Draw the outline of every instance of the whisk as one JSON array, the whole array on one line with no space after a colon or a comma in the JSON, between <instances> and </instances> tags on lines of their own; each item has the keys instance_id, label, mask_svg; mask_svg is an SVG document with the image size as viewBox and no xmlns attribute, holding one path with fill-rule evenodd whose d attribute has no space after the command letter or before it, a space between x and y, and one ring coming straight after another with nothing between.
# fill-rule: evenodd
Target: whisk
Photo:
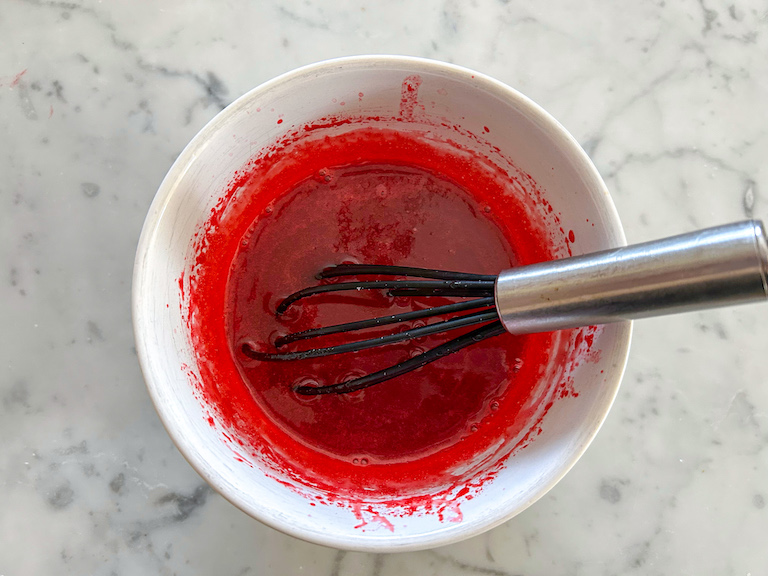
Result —
<instances>
[{"instance_id":1,"label":"whisk","mask_svg":"<svg viewBox=\"0 0 768 576\"><path fill-rule=\"evenodd\" d=\"M370 276L386 279L345 281L306 288L291 294L278 305L276 313L280 315L303 299L322 293L356 290L386 290L392 296L437 296L462 299L457 302L425 309L292 333L276 339L274 352L262 352L251 341L241 344L241 352L250 359L264 361L290 361L352 352L472 326L478 327L408 360L365 376L326 386L299 386L294 390L303 395L336 394L350 393L403 375L473 344L504 333L523 334L594 325L762 300L768 297L768 244L762 221L749 220L635 245L509 269L496 276L407 267L364 264L343 264L324 269L317 275L318 279ZM331 346L284 352L279 349L295 342L431 317L448 317L431 324L385 335Z\"/></svg>"}]
</instances>

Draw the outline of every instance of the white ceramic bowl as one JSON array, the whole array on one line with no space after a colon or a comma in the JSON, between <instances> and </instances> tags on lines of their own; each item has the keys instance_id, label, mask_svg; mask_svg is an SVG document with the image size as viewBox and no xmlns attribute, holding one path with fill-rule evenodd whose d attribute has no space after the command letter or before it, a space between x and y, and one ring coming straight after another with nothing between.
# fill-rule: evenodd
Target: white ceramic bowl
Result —
<instances>
[{"instance_id":1,"label":"white ceramic bowl","mask_svg":"<svg viewBox=\"0 0 768 576\"><path fill-rule=\"evenodd\" d=\"M542 209L542 225L575 232L576 243L561 242L561 256L568 246L577 254L626 244L622 227L604 183L580 146L548 113L515 90L482 74L448 64L416 58L384 56L363 56L322 62L287 73L252 90L217 115L182 152L164 180L149 211L139 243L134 272L133 311L138 354L152 400L168 432L188 461L217 491L248 514L273 527L306 540L338 548L375 551L402 551L438 546L479 534L521 512L552 488L577 461L599 429L615 397L625 366L631 334L631 322L592 329L593 345L588 349L576 349L555 372L579 397L556 401L543 420L540 433L524 447L507 456L497 475L469 500L460 502L462 522L449 521L435 511L390 518L392 529L361 528L360 511L337 505L311 505L307 497L276 480L256 457L233 459L230 439L236 430L223 431L207 421L212 411L194 390L198 369L184 320L185 298L177 280L189 269L193 240L235 173L257 152L291 129L325 116L344 114L398 118L399 130L426 123L438 131L441 123L459 127L462 134L483 135L472 141L487 152L497 146L501 165L506 157L538 183L542 201L552 205L557 222ZM418 97L403 109L401 89L405 78L419 76ZM388 514L373 504L373 513Z\"/></svg>"}]
</instances>

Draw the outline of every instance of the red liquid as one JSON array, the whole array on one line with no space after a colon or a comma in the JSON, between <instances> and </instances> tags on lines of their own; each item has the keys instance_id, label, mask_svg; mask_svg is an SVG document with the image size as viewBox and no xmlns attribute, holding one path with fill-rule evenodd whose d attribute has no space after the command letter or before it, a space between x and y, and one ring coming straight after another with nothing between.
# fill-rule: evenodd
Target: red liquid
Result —
<instances>
[{"instance_id":1,"label":"red liquid","mask_svg":"<svg viewBox=\"0 0 768 576\"><path fill-rule=\"evenodd\" d=\"M261 160L232 187L240 200L232 203L225 217L212 223L191 289L191 327L202 370L202 392L240 439L288 473L335 493L370 498L452 484L455 467L470 462L501 438L512 441L534 425L546 387L539 379L553 352L550 334L515 337L507 334L472 346L409 374L350 395L303 397L291 392L296 383L331 384L392 365L468 330L351 354L293 362L252 362L238 352L241 341L270 342L278 335L320 326L412 310L449 302L445 299L394 299L379 292L316 296L292 307L284 317L275 318L275 306L289 292L318 283L313 276L325 266L346 261L428 267L491 274L508 267L550 259L549 248L522 205L506 192L507 183L499 174L452 149L386 130L360 129L340 137L296 145L287 153ZM393 330L389 327L364 332L368 338ZM324 338L321 345L331 345L350 336Z\"/></svg>"}]
</instances>

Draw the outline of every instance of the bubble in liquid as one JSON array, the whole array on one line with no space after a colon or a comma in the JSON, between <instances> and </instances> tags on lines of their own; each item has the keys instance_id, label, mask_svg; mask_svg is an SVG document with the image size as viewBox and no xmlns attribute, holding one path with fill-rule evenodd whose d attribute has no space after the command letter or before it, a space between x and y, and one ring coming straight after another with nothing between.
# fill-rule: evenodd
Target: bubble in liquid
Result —
<instances>
[{"instance_id":1,"label":"bubble in liquid","mask_svg":"<svg viewBox=\"0 0 768 576\"><path fill-rule=\"evenodd\" d=\"M360 462L358 458L354 458L352 462L354 463L352 464L358 465Z\"/></svg>"},{"instance_id":2,"label":"bubble in liquid","mask_svg":"<svg viewBox=\"0 0 768 576\"><path fill-rule=\"evenodd\" d=\"M365 466L369 465L368 464L368 459L366 458L361 458L360 461L360 465Z\"/></svg>"},{"instance_id":3,"label":"bubble in liquid","mask_svg":"<svg viewBox=\"0 0 768 576\"><path fill-rule=\"evenodd\" d=\"M327 183L331 182L333 173L329 168L323 168L318 171L317 176L317 180L321 182Z\"/></svg>"},{"instance_id":4,"label":"bubble in liquid","mask_svg":"<svg viewBox=\"0 0 768 576\"><path fill-rule=\"evenodd\" d=\"M470 431L473 432L473 433L478 431L478 426L476 424L472 424L470 428Z\"/></svg>"},{"instance_id":5,"label":"bubble in liquid","mask_svg":"<svg viewBox=\"0 0 768 576\"><path fill-rule=\"evenodd\" d=\"M265 208L265 212L268 214L271 214L273 212L273 208L272 206L268 206Z\"/></svg>"},{"instance_id":6,"label":"bubble in liquid","mask_svg":"<svg viewBox=\"0 0 768 576\"><path fill-rule=\"evenodd\" d=\"M513 370L515 373L520 371L523 365L523 360L520 358L516 358L513 365Z\"/></svg>"},{"instance_id":7,"label":"bubble in liquid","mask_svg":"<svg viewBox=\"0 0 768 576\"><path fill-rule=\"evenodd\" d=\"M493 401L490 405L491 410L495 410L494 411L499 409L499 404L497 401Z\"/></svg>"},{"instance_id":8,"label":"bubble in liquid","mask_svg":"<svg viewBox=\"0 0 768 576\"><path fill-rule=\"evenodd\" d=\"M492 209L491 208L489 205L485 205L487 206L484 206L483 211L486 213L490 213Z\"/></svg>"}]
</instances>

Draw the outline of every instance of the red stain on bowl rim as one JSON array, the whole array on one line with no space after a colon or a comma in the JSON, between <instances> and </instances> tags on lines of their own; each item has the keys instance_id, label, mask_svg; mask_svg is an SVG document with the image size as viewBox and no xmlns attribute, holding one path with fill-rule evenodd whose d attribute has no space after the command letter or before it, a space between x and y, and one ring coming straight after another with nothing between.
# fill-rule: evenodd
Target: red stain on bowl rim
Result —
<instances>
[{"instance_id":1,"label":"red stain on bowl rim","mask_svg":"<svg viewBox=\"0 0 768 576\"><path fill-rule=\"evenodd\" d=\"M377 512L371 504L365 505L359 501L352 504L351 508L355 517L360 522L353 527L366 532L366 527L373 523L377 527L382 527L391 532L395 531L394 525L384 516Z\"/></svg>"},{"instance_id":2,"label":"red stain on bowl rim","mask_svg":"<svg viewBox=\"0 0 768 576\"><path fill-rule=\"evenodd\" d=\"M400 115L405 121L413 120L414 117L420 110L423 111L423 106L419 104L418 97L419 88L422 82L422 78L416 74L405 78L401 87Z\"/></svg>"}]
</instances>

